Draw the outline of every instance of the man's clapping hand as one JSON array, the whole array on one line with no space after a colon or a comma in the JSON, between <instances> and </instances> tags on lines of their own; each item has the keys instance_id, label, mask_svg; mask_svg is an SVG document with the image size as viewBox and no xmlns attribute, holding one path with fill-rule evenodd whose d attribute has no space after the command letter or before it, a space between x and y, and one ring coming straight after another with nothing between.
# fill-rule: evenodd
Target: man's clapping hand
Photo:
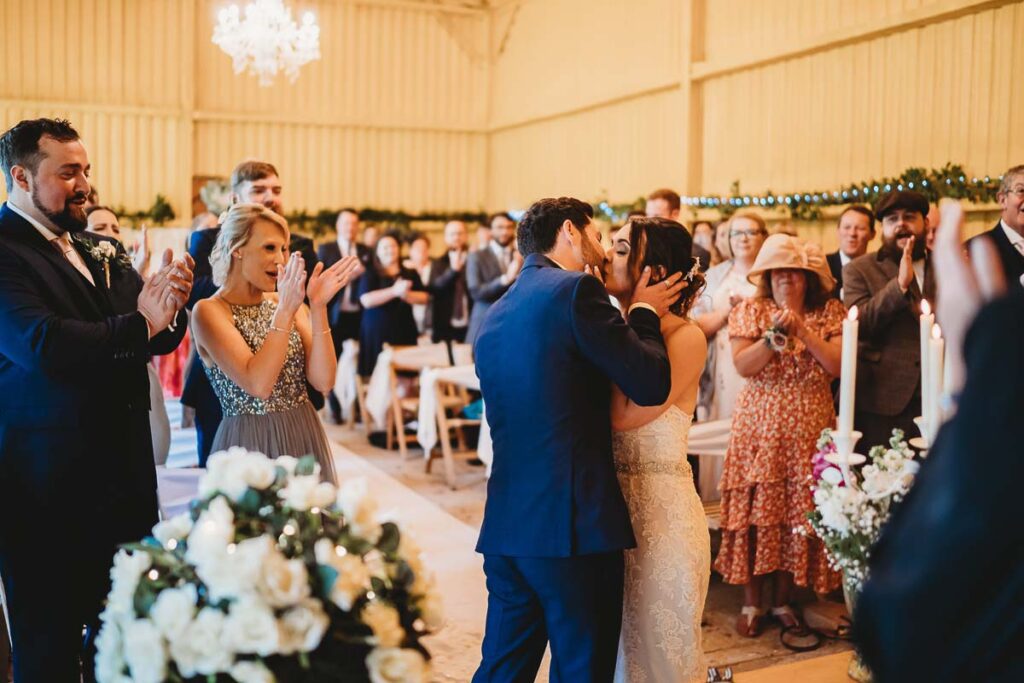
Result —
<instances>
[{"instance_id":1,"label":"man's clapping hand","mask_svg":"<svg viewBox=\"0 0 1024 683\"><path fill-rule=\"evenodd\" d=\"M174 319L178 311L182 309L188 300L192 288L194 260L186 254L184 259L172 260L172 253L170 248L163 253L159 270L145 280L137 301L138 310L146 319L150 325L150 337L168 327Z\"/></svg>"}]
</instances>

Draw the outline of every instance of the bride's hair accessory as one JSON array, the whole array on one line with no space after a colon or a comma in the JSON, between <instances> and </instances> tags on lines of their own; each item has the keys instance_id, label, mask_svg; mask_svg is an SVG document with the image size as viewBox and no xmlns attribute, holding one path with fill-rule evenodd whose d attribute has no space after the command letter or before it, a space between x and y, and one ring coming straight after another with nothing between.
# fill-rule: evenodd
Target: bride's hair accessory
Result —
<instances>
[{"instance_id":1,"label":"bride's hair accessory","mask_svg":"<svg viewBox=\"0 0 1024 683\"><path fill-rule=\"evenodd\" d=\"M698 257L693 257L693 264L691 268L684 277L688 282L693 282L694 278L700 273L700 263Z\"/></svg>"}]
</instances>

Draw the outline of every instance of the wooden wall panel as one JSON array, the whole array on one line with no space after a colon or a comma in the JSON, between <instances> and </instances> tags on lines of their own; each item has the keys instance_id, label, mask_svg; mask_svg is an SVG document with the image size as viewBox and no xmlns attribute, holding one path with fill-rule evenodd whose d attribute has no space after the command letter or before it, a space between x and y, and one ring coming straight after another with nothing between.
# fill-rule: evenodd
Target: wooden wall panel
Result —
<instances>
[{"instance_id":1,"label":"wooden wall panel","mask_svg":"<svg viewBox=\"0 0 1024 683\"><path fill-rule=\"evenodd\" d=\"M261 123L208 122L196 125L196 174L227 176L235 164L247 158L267 159L277 166L284 184L286 208L315 210L349 205L400 209L412 212L470 210L483 208L486 142L483 134L383 130L368 128Z\"/></svg>"},{"instance_id":2,"label":"wooden wall panel","mask_svg":"<svg viewBox=\"0 0 1024 683\"><path fill-rule=\"evenodd\" d=\"M703 138L703 191L724 192L738 179L743 190L753 192L827 188L847 182L899 172L910 166L938 167L950 161L963 164L971 173L996 175L1024 158L1024 136L1012 124L1024 104L1024 91L1015 86L1014 75L1024 73L1024 46L1013 40L1013 30L1024 22L1024 3L1013 3L949 20L803 56L709 78L703 84L705 111ZM794 35L802 30L799 13L791 16Z\"/></svg>"},{"instance_id":3,"label":"wooden wall panel","mask_svg":"<svg viewBox=\"0 0 1024 683\"><path fill-rule=\"evenodd\" d=\"M632 200L660 186L678 186L683 160L677 151L683 147L683 131L678 125L680 107L677 92L669 91L534 124L496 132L490 138L488 207L525 210L534 200L548 196L572 195L589 202L603 196L613 201Z\"/></svg>"}]
</instances>

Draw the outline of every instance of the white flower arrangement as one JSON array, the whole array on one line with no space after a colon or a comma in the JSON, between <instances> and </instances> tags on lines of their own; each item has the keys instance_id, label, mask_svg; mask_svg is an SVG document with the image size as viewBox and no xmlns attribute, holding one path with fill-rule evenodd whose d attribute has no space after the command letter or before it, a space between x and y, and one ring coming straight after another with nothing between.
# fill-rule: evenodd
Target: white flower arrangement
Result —
<instances>
[{"instance_id":1,"label":"white flower arrangement","mask_svg":"<svg viewBox=\"0 0 1024 683\"><path fill-rule=\"evenodd\" d=\"M909 491L919 467L900 430L894 430L888 447L876 446L870 450L868 462L858 470L850 468L851 486L847 486L839 467L825 460L825 456L836 451L830 429L822 432L813 462L812 489L815 509L807 515L810 525L824 543L832 567L843 573L847 588L857 593L867 577L871 551L894 507Z\"/></svg>"},{"instance_id":2,"label":"white flower arrangement","mask_svg":"<svg viewBox=\"0 0 1024 683\"><path fill-rule=\"evenodd\" d=\"M442 625L433 579L422 564L419 549L390 522L380 523L363 481L348 481L341 490L320 481L314 458L270 458L237 448L212 455L191 512L156 524L152 537L120 549L111 570L112 585L97 639L96 668L98 683L216 681L243 683L353 681L379 683L427 681L429 654L419 640Z\"/></svg>"}]
</instances>

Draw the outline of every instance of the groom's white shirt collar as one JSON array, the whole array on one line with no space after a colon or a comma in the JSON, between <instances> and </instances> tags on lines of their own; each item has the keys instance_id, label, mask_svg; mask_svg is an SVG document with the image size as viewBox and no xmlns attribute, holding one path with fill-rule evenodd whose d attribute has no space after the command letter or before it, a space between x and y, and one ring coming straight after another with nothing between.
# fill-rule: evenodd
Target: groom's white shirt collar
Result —
<instances>
[{"instance_id":1,"label":"groom's white shirt collar","mask_svg":"<svg viewBox=\"0 0 1024 683\"><path fill-rule=\"evenodd\" d=\"M60 236L54 233L39 222L25 211L13 203L8 198L7 206L13 211L23 218L45 238L50 244L54 239L58 239Z\"/></svg>"}]
</instances>

